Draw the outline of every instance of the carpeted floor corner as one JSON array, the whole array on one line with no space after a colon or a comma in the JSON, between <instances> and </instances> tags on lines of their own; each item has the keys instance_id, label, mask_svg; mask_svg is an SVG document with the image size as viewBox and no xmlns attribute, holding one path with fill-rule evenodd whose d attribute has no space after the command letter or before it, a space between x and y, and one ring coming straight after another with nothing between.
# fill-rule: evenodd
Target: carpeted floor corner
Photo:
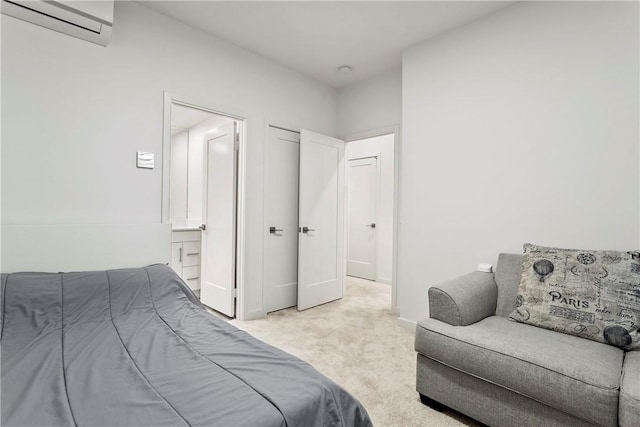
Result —
<instances>
[{"instance_id":1,"label":"carpeted floor corner","mask_svg":"<svg viewBox=\"0 0 640 427\"><path fill-rule=\"evenodd\" d=\"M363 404L377 427L460 426L479 426L482 425L460 414L452 412L437 412L421 404L415 388L415 352L413 348L413 333L397 325L397 317L390 311L391 289L389 285L348 277L346 295L341 300L300 312L293 308L272 313L263 319L248 321L231 320L231 323L268 343L284 350L308 362L325 375L344 387Z\"/></svg>"}]
</instances>

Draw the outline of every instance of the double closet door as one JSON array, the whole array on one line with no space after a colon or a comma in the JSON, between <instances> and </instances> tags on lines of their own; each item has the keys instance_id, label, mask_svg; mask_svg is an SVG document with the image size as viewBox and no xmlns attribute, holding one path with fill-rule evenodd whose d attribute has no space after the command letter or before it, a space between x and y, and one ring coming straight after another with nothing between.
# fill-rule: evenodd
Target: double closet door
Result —
<instances>
[{"instance_id":1,"label":"double closet door","mask_svg":"<svg viewBox=\"0 0 640 427\"><path fill-rule=\"evenodd\" d=\"M269 134L266 146L265 183L264 288L266 310L270 312L297 305L298 309L302 310L341 298L344 290L344 185L345 173L344 160L345 142L340 140L305 130L299 133L269 126Z\"/></svg>"}]
</instances>

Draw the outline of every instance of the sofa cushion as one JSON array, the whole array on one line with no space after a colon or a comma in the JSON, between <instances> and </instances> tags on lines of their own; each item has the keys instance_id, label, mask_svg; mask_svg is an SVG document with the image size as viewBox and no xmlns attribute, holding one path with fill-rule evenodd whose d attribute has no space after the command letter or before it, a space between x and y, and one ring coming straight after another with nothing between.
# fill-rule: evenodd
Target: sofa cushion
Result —
<instances>
[{"instance_id":1,"label":"sofa cushion","mask_svg":"<svg viewBox=\"0 0 640 427\"><path fill-rule=\"evenodd\" d=\"M522 266L523 256L518 254L514 254L500 253L495 272L495 281L498 288L496 315L504 317L508 317L516 307L516 298L518 293L522 272Z\"/></svg>"},{"instance_id":2,"label":"sofa cushion","mask_svg":"<svg viewBox=\"0 0 640 427\"><path fill-rule=\"evenodd\" d=\"M492 316L468 326L456 327L434 319L424 319L417 323L415 349L423 355L453 368L508 389L595 424L609 426L617 426L619 384L624 352L618 348L536 327L514 322L500 316Z\"/></svg>"},{"instance_id":3,"label":"sofa cushion","mask_svg":"<svg viewBox=\"0 0 640 427\"><path fill-rule=\"evenodd\" d=\"M619 417L619 423L620 427L637 427L640 419L640 351L630 351L625 354L620 390Z\"/></svg>"},{"instance_id":4,"label":"sofa cushion","mask_svg":"<svg viewBox=\"0 0 640 427\"><path fill-rule=\"evenodd\" d=\"M640 291L636 288L640 277L640 253L630 252L579 250L561 249L525 244L517 307L509 317L513 320L613 345L628 350L640 347L640 332L636 325L640 324Z\"/></svg>"}]
</instances>

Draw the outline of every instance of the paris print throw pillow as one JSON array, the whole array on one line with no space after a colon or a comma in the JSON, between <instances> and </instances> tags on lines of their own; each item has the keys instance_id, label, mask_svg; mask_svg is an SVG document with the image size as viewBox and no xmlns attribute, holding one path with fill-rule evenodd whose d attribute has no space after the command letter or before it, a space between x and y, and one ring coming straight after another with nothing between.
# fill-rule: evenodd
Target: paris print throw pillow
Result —
<instances>
[{"instance_id":1,"label":"paris print throw pillow","mask_svg":"<svg viewBox=\"0 0 640 427\"><path fill-rule=\"evenodd\" d=\"M508 318L512 320L613 345L626 350L640 348L640 252L632 251L626 252L561 249L525 244L521 280L516 302L516 308Z\"/></svg>"}]
</instances>

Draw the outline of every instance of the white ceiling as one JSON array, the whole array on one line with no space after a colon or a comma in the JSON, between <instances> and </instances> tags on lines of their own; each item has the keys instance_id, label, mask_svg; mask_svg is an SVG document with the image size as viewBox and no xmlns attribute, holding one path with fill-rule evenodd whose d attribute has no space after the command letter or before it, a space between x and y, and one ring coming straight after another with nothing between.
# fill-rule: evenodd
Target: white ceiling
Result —
<instances>
[{"instance_id":1,"label":"white ceiling","mask_svg":"<svg viewBox=\"0 0 640 427\"><path fill-rule=\"evenodd\" d=\"M171 134L174 135L178 133L189 129L197 125L206 121L210 121L209 125L213 128L233 122L233 119L206 111L177 104L172 104L171 111Z\"/></svg>"},{"instance_id":2,"label":"white ceiling","mask_svg":"<svg viewBox=\"0 0 640 427\"><path fill-rule=\"evenodd\" d=\"M511 5L513 1L449 1L139 1L143 5L246 49L252 51L315 79L337 88L356 82L401 66L402 51L412 45ZM336 70L340 65L350 65L354 70L346 75Z\"/></svg>"}]
</instances>

